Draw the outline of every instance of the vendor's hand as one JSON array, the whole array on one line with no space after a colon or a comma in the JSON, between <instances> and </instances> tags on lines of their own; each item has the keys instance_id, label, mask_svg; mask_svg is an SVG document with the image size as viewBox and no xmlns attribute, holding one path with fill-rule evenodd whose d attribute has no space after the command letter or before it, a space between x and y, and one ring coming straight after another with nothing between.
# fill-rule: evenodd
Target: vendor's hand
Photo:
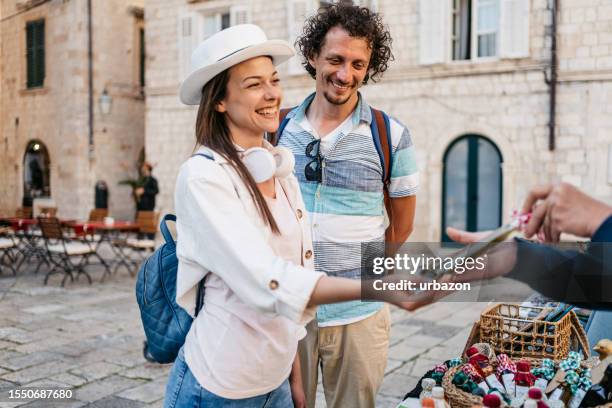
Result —
<instances>
[{"instance_id":1,"label":"vendor's hand","mask_svg":"<svg viewBox=\"0 0 612 408\"><path fill-rule=\"evenodd\" d=\"M462 274L454 273L445 274L442 278L438 279L439 282L453 282L460 283L480 281L494 278L505 275L513 268L516 262L516 246L511 239L500 246L494 247L487 252L486 267L482 270L474 269L466 271ZM404 298L398 302L393 302L398 306L407 310L412 311L437 301L452 293L444 291L426 291L409 295L408 299ZM446 232L453 241L464 244L469 244L481 242L493 231L470 232L449 227ZM423 278L416 276L410 279L413 281L422 281Z\"/></svg>"},{"instance_id":2,"label":"vendor's hand","mask_svg":"<svg viewBox=\"0 0 612 408\"><path fill-rule=\"evenodd\" d=\"M494 230L474 232L469 232L464 230L460 230L452 227L447 227L446 232L449 238L453 241L459 243L465 244L469 244L477 242L482 242L486 236L490 235Z\"/></svg>"},{"instance_id":3,"label":"vendor's hand","mask_svg":"<svg viewBox=\"0 0 612 408\"><path fill-rule=\"evenodd\" d=\"M523 230L524 235L528 238L541 231L546 242L558 242L562 232L582 237L592 237L597 229L612 213L612 207L590 197L568 183L561 183L556 185L549 185L536 187L531 190L523 205L522 213L532 212L531 218Z\"/></svg>"},{"instance_id":4,"label":"vendor's hand","mask_svg":"<svg viewBox=\"0 0 612 408\"><path fill-rule=\"evenodd\" d=\"M464 273L456 275L454 282L470 282L494 278L507 274L512 268L516 262L516 247L511 238L508 238L502 245L498 245L490 249L486 253L487 257L486 268L482 270L471 270ZM470 232L449 227L446 231L449 238L458 243L465 244L469 244L481 242L489 235L493 232L492 230L475 232Z\"/></svg>"}]
</instances>

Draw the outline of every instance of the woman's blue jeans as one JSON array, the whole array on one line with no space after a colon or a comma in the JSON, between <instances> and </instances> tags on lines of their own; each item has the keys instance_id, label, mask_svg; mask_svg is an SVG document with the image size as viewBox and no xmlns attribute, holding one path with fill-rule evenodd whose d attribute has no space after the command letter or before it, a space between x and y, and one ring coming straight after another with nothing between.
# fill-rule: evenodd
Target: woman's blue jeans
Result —
<instances>
[{"instance_id":1,"label":"woman's blue jeans","mask_svg":"<svg viewBox=\"0 0 612 408\"><path fill-rule=\"evenodd\" d=\"M164 408L181 408L185 407L194 408L202 407L211 408L293 408L293 403L289 384L286 379L277 389L265 394L253 397L242 399L226 399L210 392L203 388L197 381L191 372L185 361L182 347L170 373L166 389Z\"/></svg>"}]
</instances>

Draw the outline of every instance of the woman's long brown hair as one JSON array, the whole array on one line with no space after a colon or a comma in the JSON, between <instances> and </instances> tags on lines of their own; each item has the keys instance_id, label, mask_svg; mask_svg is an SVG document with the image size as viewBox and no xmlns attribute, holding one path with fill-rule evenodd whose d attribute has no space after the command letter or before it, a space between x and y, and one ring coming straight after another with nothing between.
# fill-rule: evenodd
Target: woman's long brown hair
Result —
<instances>
[{"instance_id":1,"label":"woman's long brown hair","mask_svg":"<svg viewBox=\"0 0 612 408\"><path fill-rule=\"evenodd\" d=\"M278 226L264 198L252 176L242 161L236 149L229 130L224 113L218 112L215 108L225 97L230 74L228 69L213 77L203 88L196 123L196 140L198 145L206 146L225 157L245 183L252 198L261 216L275 234L280 234Z\"/></svg>"}]
</instances>

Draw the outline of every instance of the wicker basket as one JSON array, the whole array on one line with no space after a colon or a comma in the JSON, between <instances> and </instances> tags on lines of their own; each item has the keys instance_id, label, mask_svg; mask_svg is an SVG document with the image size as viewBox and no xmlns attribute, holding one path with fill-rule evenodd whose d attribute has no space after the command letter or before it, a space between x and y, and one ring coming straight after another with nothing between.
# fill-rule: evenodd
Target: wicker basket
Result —
<instances>
[{"instance_id":1,"label":"wicker basket","mask_svg":"<svg viewBox=\"0 0 612 408\"><path fill-rule=\"evenodd\" d=\"M505 304L501 303L493 306L481 314L479 325L479 342L490 343L497 354L504 353L513 358L547 358L555 360L565 359L571 349L581 348L586 358L590 357L590 352L586 335L573 310L557 322L549 322L538 319L522 317L529 312L535 312L539 316L543 316L553 309L537 307L527 307L514 304Z\"/></svg>"},{"instance_id":2,"label":"wicker basket","mask_svg":"<svg viewBox=\"0 0 612 408\"><path fill-rule=\"evenodd\" d=\"M482 406L483 398L463 391L456 387L452 382L453 377L461 368L461 366L456 366L449 369L445 374L442 381L442 386L445 392L445 396L452 408L470 408L476 405ZM529 361L532 367L539 367L541 364L541 359L529 358L513 358L512 360L516 362L522 360ZM587 368L591 368L592 364L589 362L583 361L581 365ZM612 408L612 404L607 404L598 408ZM491 364L496 368L497 363Z\"/></svg>"}]
</instances>

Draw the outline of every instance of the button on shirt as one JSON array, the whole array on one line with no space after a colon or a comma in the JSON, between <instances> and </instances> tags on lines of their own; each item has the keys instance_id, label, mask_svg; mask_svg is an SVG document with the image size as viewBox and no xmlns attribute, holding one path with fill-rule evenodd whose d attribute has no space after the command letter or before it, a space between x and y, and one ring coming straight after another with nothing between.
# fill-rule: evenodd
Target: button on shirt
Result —
<instances>
[{"instance_id":1,"label":"button on shirt","mask_svg":"<svg viewBox=\"0 0 612 408\"><path fill-rule=\"evenodd\" d=\"M279 144L292 150L296 159L295 170L312 226L312 232L316 270L324 272L331 276L338 276L359 279L361 262L361 242L383 242L386 228L382 174L383 170L370 129L372 118L371 111L361 94L355 110L335 131L321 139L323 144L322 154L323 160L321 183L306 180L304 170L307 163L312 160L305 155L306 146L318 137L304 113L314 98L312 93L302 104L287 115L289 120L279 140ZM392 158L389 192L391 198L415 195L418 188L418 173L414 148L408 129L395 118L390 118ZM319 306L317 310L317 319L319 326L329 326L345 324L361 320L373 314L382 307L382 303L355 301Z\"/></svg>"},{"instance_id":2,"label":"button on shirt","mask_svg":"<svg viewBox=\"0 0 612 408\"><path fill-rule=\"evenodd\" d=\"M177 303L193 315L197 283L206 275L203 308L193 322L184 346L186 363L202 387L217 395L231 399L248 398L272 391L288 378L299 341L305 334L304 325L314 317L315 308L307 308L311 293L322 274L315 272L312 260L308 260L303 253L312 249L307 218L298 219L297 210L304 211L297 180L291 175L276 182L276 200L270 201L270 208L282 234L276 236L263 221L244 183L223 157L201 148L214 156L214 162L198 156L192 157L182 166L176 183L175 198L177 217L177 254L179 261L177 277Z\"/></svg>"}]
</instances>

